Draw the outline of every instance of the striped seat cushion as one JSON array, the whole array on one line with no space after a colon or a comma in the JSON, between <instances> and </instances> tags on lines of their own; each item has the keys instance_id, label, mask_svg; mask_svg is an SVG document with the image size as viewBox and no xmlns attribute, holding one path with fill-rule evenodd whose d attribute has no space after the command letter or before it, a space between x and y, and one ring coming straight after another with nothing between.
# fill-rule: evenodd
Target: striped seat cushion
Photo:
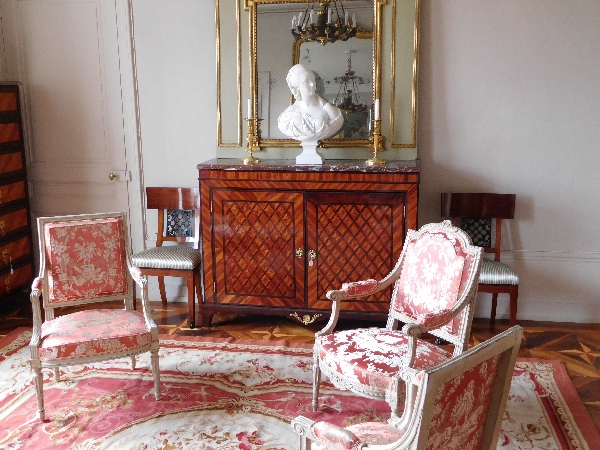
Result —
<instances>
[{"instance_id":1,"label":"striped seat cushion","mask_svg":"<svg viewBox=\"0 0 600 450\"><path fill-rule=\"evenodd\" d=\"M509 266L501 262L487 259L483 259L479 279L479 284L506 285L519 285L519 279L516 271Z\"/></svg>"},{"instance_id":2,"label":"striped seat cushion","mask_svg":"<svg viewBox=\"0 0 600 450\"><path fill-rule=\"evenodd\" d=\"M133 265L142 268L167 269L190 270L194 269L200 263L201 259L200 251L191 247L183 246L165 246L161 247L151 248L136 254L132 258Z\"/></svg>"}]
</instances>

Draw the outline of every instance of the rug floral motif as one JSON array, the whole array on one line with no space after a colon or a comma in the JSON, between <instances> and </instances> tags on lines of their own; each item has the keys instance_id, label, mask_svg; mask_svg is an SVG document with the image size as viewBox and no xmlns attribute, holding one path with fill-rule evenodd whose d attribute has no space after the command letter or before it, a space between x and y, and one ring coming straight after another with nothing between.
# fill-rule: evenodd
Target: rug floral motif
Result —
<instances>
[{"instance_id":1,"label":"rug floral motif","mask_svg":"<svg viewBox=\"0 0 600 450\"><path fill-rule=\"evenodd\" d=\"M324 420L343 426L366 421L385 421L389 416L389 408L384 402L363 398L335 388L327 382L322 383L319 410L312 413L312 349L305 345L280 342L223 340L164 336L161 340L160 359L162 399L157 402L152 392L153 384L148 354L139 356L136 371L131 370L129 358L101 363L93 363L61 369L61 381L54 384L53 371L44 370L44 395L47 421L41 423L36 417L37 402L28 360L31 330L19 329L0 341L0 449L57 449L96 450L100 449L167 450L192 449L213 450L298 449L298 441L289 424L291 419L301 414L316 420ZM562 367L559 363L537 360L524 360L517 363L498 447L503 450L524 449L594 449L585 442L599 437L589 418L580 429L581 419L572 414L572 392L568 392L568 405L554 376ZM583 412L576 407L578 417Z\"/></svg>"}]
</instances>

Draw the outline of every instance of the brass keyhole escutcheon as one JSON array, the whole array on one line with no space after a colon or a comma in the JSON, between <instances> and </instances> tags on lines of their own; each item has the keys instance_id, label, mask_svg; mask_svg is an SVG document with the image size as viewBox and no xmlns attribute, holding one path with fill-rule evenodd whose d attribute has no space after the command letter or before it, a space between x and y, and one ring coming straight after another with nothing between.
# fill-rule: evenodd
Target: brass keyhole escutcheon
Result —
<instances>
[{"instance_id":1,"label":"brass keyhole escutcheon","mask_svg":"<svg viewBox=\"0 0 600 450\"><path fill-rule=\"evenodd\" d=\"M116 175L112 172L110 172L109 176L109 180L113 181L116 177Z\"/></svg>"},{"instance_id":2,"label":"brass keyhole escutcheon","mask_svg":"<svg viewBox=\"0 0 600 450\"><path fill-rule=\"evenodd\" d=\"M295 252L295 253L298 258L301 258L303 255L303 249L301 248L297 248Z\"/></svg>"},{"instance_id":3,"label":"brass keyhole escutcheon","mask_svg":"<svg viewBox=\"0 0 600 450\"><path fill-rule=\"evenodd\" d=\"M317 259L316 258L317 254L315 250L309 250L308 254L310 259L311 260Z\"/></svg>"}]
</instances>

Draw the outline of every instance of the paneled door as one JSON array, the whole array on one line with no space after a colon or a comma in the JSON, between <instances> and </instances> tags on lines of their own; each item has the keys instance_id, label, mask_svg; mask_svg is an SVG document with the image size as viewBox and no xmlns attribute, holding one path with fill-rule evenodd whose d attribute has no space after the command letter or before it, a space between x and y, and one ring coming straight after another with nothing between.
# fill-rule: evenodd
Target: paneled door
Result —
<instances>
[{"instance_id":1,"label":"paneled door","mask_svg":"<svg viewBox=\"0 0 600 450\"><path fill-rule=\"evenodd\" d=\"M130 139L126 130L128 115L124 102L131 98L126 70L132 70L125 59L130 57L126 22L127 10L124 0L42 0L28 1L17 1L17 26L19 37L19 63L26 94L29 121L30 163L28 170L31 187L31 202L34 216L86 213L129 210L128 183L132 178L126 164L126 147Z\"/></svg>"}]
</instances>

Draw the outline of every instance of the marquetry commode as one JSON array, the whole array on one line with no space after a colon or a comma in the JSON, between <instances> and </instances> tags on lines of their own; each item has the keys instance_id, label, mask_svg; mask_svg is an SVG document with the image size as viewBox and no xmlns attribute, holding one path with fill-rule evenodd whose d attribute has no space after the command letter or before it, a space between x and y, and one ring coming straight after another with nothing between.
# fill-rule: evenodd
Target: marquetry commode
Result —
<instances>
[{"instance_id":1,"label":"marquetry commode","mask_svg":"<svg viewBox=\"0 0 600 450\"><path fill-rule=\"evenodd\" d=\"M198 164L201 199L201 218L203 265L203 285L202 326L208 326L215 312L230 312L291 316L304 324L329 318L332 303L325 297L328 290L341 288L342 283L370 278L381 279L389 272L399 257L407 229L417 229L418 192L420 172L419 161L394 161L379 167L366 166L364 161L327 161L322 165L301 166L285 160L264 160L254 165L246 165L236 159L215 159ZM359 301L345 302L340 317L385 320L389 307L390 292L383 292Z\"/></svg>"}]
</instances>

